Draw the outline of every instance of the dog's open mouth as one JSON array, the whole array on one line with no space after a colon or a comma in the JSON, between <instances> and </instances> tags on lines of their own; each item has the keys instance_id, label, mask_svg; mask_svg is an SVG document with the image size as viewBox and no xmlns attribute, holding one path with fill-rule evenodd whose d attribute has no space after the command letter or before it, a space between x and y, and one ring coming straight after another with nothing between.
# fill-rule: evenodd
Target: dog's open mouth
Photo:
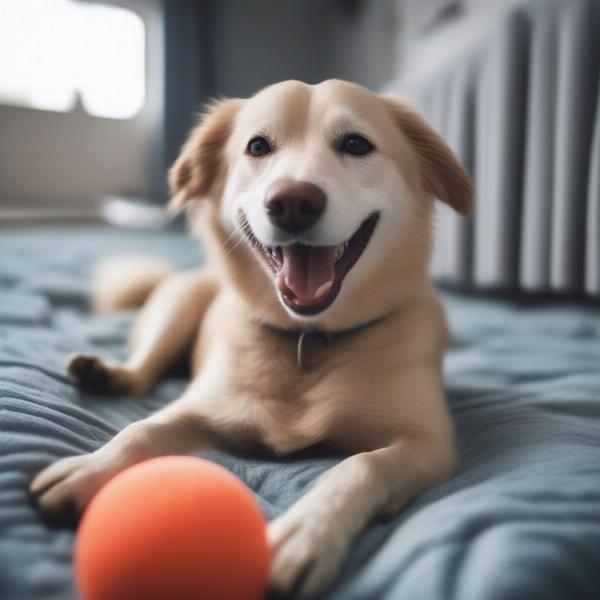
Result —
<instances>
[{"instance_id":1,"label":"dog's open mouth","mask_svg":"<svg viewBox=\"0 0 600 600\"><path fill-rule=\"evenodd\" d=\"M339 293L344 278L360 257L368 244L379 218L379 213L374 213L364 221L356 232L345 242L336 246L312 246L296 243L287 246L267 247L258 242L244 218L246 233L256 251L264 260L276 278L276 286L284 303L292 310L303 315L312 315L321 312L333 303Z\"/></svg>"}]
</instances>

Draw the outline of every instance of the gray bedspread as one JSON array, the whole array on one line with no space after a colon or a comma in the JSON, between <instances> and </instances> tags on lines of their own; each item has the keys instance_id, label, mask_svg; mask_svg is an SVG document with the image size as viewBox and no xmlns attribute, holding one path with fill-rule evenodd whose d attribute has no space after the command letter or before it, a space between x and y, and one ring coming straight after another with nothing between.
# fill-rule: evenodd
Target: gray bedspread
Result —
<instances>
[{"instance_id":1,"label":"gray bedspread","mask_svg":"<svg viewBox=\"0 0 600 600\"><path fill-rule=\"evenodd\" d=\"M600 598L600 312L592 306L518 306L504 302L445 295L454 339L445 364L448 394L457 426L462 462L456 478L418 498L394 519L375 523L355 545L340 577L326 599L488 600ZM59 457L94 450L126 424L145 415L176 396L186 383L182 378L170 377L144 399L109 399L77 391L64 375L63 360L72 351L95 351L112 358L123 357L132 312L108 317L91 316L86 308L86 289L92 264L102 255L134 252L164 255L184 266L198 264L201 254L194 244L176 233L151 233L76 228L57 230L29 230L0 234L0 599L5 600L74 599L70 561L74 531L46 526L25 492L35 471ZM318 475L335 463L336 458L310 455L285 461L244 459L214 453L211 458L230 468L254 490L268 518L277 515L308 489Z\"/></svg>"}]
</instances>

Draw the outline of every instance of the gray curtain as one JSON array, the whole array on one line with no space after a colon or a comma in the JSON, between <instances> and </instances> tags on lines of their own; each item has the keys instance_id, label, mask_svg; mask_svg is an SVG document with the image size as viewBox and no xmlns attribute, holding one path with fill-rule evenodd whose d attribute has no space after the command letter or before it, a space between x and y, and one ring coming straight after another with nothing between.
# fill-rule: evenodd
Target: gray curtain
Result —
<instances>
[{"instance_id":1,"label":"gray curtain","mask_svg":"<svg viewBox=\"0 0 600 600\"><path fill-rule=\"evenodd\" d=\"M466 220L440 207L437 225L437 244L432 266L435 277L458 286L600 296L600 0L522 0L511 5L491 36L480 46L425 80L412 83L407 90L434 127L446 138L474 178L477 188L477 204L474 216Z\"/></svg>"}]
</instances>

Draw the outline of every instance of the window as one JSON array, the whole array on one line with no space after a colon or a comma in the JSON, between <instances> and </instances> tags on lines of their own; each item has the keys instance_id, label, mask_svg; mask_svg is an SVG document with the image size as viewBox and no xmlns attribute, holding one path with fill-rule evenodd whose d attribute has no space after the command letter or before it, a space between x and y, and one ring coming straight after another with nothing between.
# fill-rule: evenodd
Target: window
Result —
<instances>
[{"instance_id":1,"label":"window","mask_svg":"<svg viewBox=\"0 0 600 600\"><path fill-rule=\"evenodd\" d=\"M132 11L119 7L77 2L72 0L0 0L0 104L5 104L52 111L70 112L79 101L87 113L94 116L117 119L133 118L142 108L145 100L145 29L142 19Z\"/></svg>"}]
</instances>

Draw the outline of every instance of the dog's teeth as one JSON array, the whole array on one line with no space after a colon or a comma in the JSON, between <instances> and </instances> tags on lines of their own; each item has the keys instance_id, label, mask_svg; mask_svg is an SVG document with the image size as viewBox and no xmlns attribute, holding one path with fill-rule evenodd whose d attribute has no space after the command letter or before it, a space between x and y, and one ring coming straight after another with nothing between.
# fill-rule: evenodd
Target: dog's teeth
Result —
<instances>
[{"instance_id":1,"label":"dog's teeth","mask_svg":"<svg viewBox=\"0 0 600 600\"><path fill-rule=\"evenodd\" d=\"M340 260L343 255L345 248L345 244L340 244L336 247L335 251L335 255L334 257L336 262Z\"/></svg>"}]
</instances>

